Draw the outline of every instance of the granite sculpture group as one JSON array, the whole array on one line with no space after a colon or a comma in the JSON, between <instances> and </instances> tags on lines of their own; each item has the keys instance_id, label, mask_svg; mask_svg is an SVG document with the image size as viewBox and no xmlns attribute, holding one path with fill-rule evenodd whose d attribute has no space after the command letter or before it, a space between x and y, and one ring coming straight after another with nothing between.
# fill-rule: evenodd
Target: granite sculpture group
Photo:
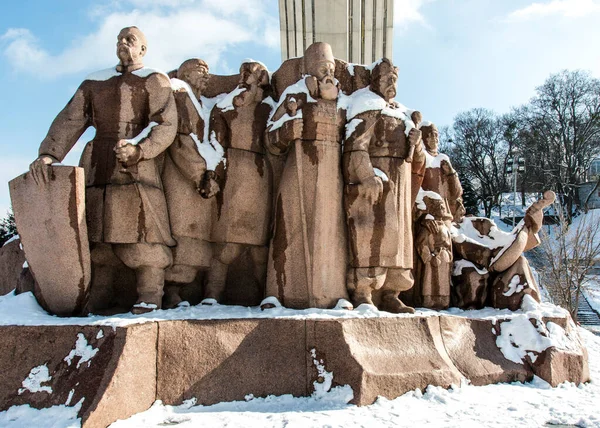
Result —
<instances>
[{"instance_id":1,"label":"granite sculpture group","mask_svg":"<svg viewBox=\"0 0 600 428\"><path fill-rule=\"evenodd\" d=\"M244 60L236 77L211 75L206 61L190 58L169 75L142 65L148 42L137 27L127 27L117 37L118 66L88 76L52 124L28 173L12 181L11 188L16 220L34 281L36 297L48 311L61 315L103 314L127 311L138 313L200 302L207 305L232 302L269 308L280 305L291 308L345 308L368 304L393 313L414 313L413 305L432 309L497 307L517 310L525 293L539 301L539 291L522 252L534 247L542 221L542 208L555 199L551 192L529 209L523 222L510 233L501 232L490 219L465 217L461 185L448 157L438 152L439 135L435 125L395 101L399 70L386 57L368 67L336 61L328 43L313 43L302 58L288 60L272 76L260 61ZM86 145L81 158L82 178L60 173L60 163L89 126L96 128L95 138ZM51 193L51 186L63 188L64 204L52 198L50 218L31 222L31 194ZM50 241L61 250L76 247L80 250L67 257L60 251L49 254L42 247ZM70 286L59 273L74 265L80 266ZM71 211L85 212L85 223ZM72 218L60 226L57 217ZM75 191L85 187L85 197Z\"/></svg>"},{"instance_id":2,"label":"granite sculpture group","mask_svg":"<svg viewBox=\"0 0 600 428\"><path fill-rule=\"evenodd\" d=\"M9 182L15 219L29 267L22 271L17 291L31 290L46 311L59 316L105 315L131 311L137 314L192 304L201 306L136 316L47 319L45 325L0 325L1 410L26 404L37 408L76 405L84 427L103 427L149 408L156 399L174 406L193 399L202 404L287 394L304 397L325 386L324 374L330 377L329 386L350 386L355 405L372 404L380 395L391 399L418 388L458 385L466 378L474 385L532 380L535 374L555 386L565 381L588 382L587 353L567 312L554 308L541 310L539 290L523 252L537 245L545 207L555 199L551 191L527 210L524 220L511 232L503 232L489 219L464 215L461 184L447 156L438 152L437 126L395 101L399 70L386 58L368 66L340 62L325 42L311 45L302 58L287 59L273 75L257 60L245 60L236 76L211 75L206 61L191 58L167 74L142 66L147 40L140 30L132 26L121 30L117 42L118 66L88 76L53 123L29 171ZM96 128L95 138L84 147L79 168L59 164L89 126ZM237 309L216 304L255 306L240 317L205 319L204 314ZM465 317L456 312L415 311L412 307L477 309L487 305L512 311L472 311ZM275 306L297 309L336 307L337 312L311 311L310 317Z\"/></svg>"}]
</instances>

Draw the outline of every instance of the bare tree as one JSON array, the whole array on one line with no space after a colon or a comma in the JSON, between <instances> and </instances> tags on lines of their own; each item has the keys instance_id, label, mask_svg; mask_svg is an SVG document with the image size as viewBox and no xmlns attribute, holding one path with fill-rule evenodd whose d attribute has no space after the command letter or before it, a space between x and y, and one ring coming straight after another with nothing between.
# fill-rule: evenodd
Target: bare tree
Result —
<instances>
[{"instance_id":1,"label":"bare tree","mask_svg":"<svg viewBox=\"0 0 600 428\"><path fill-rule=\"evenodd\" d=\"M571 222L574 204L580 204L577 189L593 159L600 154L600 81L592 77L586 72L580 70L570 71L565 70L548 78L544 84L536 89L536 94L529 104L517 110L522 128L520 135L520 140L525 152L532 154L528 162L528 168L535 181L540 181L541 187L553 189L564 198L567 222Z\"/></svg>"},{"instance_id":2,"label":"bare tree","mask_svg":"<svg viewBox=\"0 0 600 428\"><path fill-rule=\"evenodd\" d=\"M559 224L551 228L549 232L542 228L542 242L540 252L545 265L540 270L543 285L547 290L554 303L568 310L575 321L577 320L577 311L582 292L585 288L589 279L590 272L595 262L600 256L600 224L591 213L583 215L570 226L564 214L566 210L564 206L556 210L559 218Z\"/></svg>"},{"instance_id":3,"label":"bare tree","mask_svg":"<svg viewBox=\"0 0 600 428\"><path fill-rule=\"evenodd\" d=\"M476 108L457 115L450 133L453 145L449 152L453 164L461 177L471 181L473 188L483 205L486 217L490 217L492 208L498 205L500 195L507 188L506 172L505 172L509 146L505 138L506 125L502 117L498 117L493 111L481 108Z\"/></svg>"}]
</instances>

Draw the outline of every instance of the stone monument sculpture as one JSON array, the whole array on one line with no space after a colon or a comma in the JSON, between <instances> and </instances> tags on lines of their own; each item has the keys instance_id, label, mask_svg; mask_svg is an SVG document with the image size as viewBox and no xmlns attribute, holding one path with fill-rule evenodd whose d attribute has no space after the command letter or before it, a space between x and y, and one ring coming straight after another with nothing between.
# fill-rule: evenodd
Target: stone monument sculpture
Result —
<instances>
[{"instance_id":1,"label":"stone monument sculpture","mask_svg":"<svg viewBox=\"0 0 600 428\"><path fill-rule=\"evenodd\" d=\"M365 88L360 96L370 97L371 102L364 104L378 107L350 117L346 128L347 138L344 145L343 170L346 187L344 201L348 231L350 256L347 283L355 307L364 303L374 305L372 295L374 290L381 290L380 309L396 313L415 312L398 298L399 293L413 287L412 268L413 264L412 209L416 196L414 189L420 186L425 163L421 142L421 132L416 129L407 115L393 100L396 94L397 70L388 59L384 59L373 68L370 88Z\"/></svg>"},{"instance_id":2,"label":"stone monument sculpture","mask_svg":"<svg viewBox=\"0 0 600 428\"><path fill-rule=\"evenodd\" d=\"M201 98L202 93L207 85L209 68L205 61L198 59L189 59L182 63L177 71L177 77L171 80L178 118L177 123L177 135L174 142L168 148L162 175L173 237L177 243L173 250L173 265L166 270L165 277L166 282L164 301L165 308L175 307L183 301L180 295L181 287L188 284L198 286L195 282L198 271L209 269L212 256L212 247L210 240L212 212L214 201L201 197L201 192L205 190L205 174L207 170L206 160L201 156L198 147L204 136L205 120ZM197 295L203 292L198 290Z\"/></svg>"},{"instance_id":3,"label":"stone monument sculpture","mask_svg":"<svg viewBox=\"0 0 600 428\"><path fill-rule=\"evenodd\" d=\"M344 278L346 273L346 238L342 205L343 183L340 167L342 134L344 127L344 115L342 110L338 110L337 99L339 92L334 76L335 62L330 45L318 42L308 47L303 58L303 66L307 75L283 93L268 129L267 146L271 153L286 157L276 197L274 212L274 229L269 252L266 295L276 297L284 306L294 308L324 308L333 307L339 299L347 297Z\"/></svg>"},{"instance_id":4,"label":"stone monument sculpture","mask_svg":"<svg viewBox=\"0 0 600 428\"><path fill-rule=\"evenodd\" d=\"M450 213L455 221L464 216L465 212L462 203L462 188L457 173L452 167L450 160L446 154L439 153L439 135L436 125L430 122L422 122L419 127L422 133L423 144L425 148L426 167L421 188L426 191L432 191L438 193L444 200Z\"/></svg>"},{"instance_id":5,"label":"stone monument sculpture","mask_svg":"<svg viewBox=\"0 0 600 428\"><path fill-rule=\"evenodd\" d=\"M415 261L415 274L418 278L418 283L421 284L420 295L417 300L423 307L435 309L445 309L450 307L452 263L452 242L449 224L451 217L446 208L446 201L425 196L424 201L426 208L425 213L417 223L415 234L415 246L418 257Z\"/></svg>"},{"instance_id":6,"label":"stone monument sculpture","mask_svg":"<svg viewBox=\"0 0 600 428\"><path fill-rule=\"evenodd\" d=\"M267 120L271 111L271 105L264 100L269 96L269 75L265 65L249 59L241 65L239 86L216 105L210 116L209 139L216 142L225 149L223 159L213 170L208 172L209 176L217 181L220 189L216 195L212 214L213 222L211 240L214 244L214 252L202 304L223 303L229 266L248 250L253 263L255 279L264 287L266 276L266 268L271 210L272 186L272 175L267 161L264 137Z\"/></svg>"},{"instance_id":7,"label":"stone monument sculpture","mask_svg":"<svg viewBox=\"0 0 600 428\"><path fill-rule=\"evenodd\" d=\"M96 130L95 138L85 146L80 163L85 172L85 192L87 224L93 270L88 309L93 312L111 307L113 295L112 268L123 263L135 271L138 299L132 311L139 314L161 307L164 282L164 269L173 262L170 247L175 244L171 234L166 203L159 171L164 161L164 152L175 139L177 114L169 79L163 73L144 67L142 61L148 47L144 34L137 27L127 27L120 31L117 40L117 55L120 61L116 67L90 75L80 86L71 100L55 119L39 150L39 156L30 166L31 175L42 187L51 173L52 164L61 161L88 127L93 126Z\"/></svg>"}]
</instances>

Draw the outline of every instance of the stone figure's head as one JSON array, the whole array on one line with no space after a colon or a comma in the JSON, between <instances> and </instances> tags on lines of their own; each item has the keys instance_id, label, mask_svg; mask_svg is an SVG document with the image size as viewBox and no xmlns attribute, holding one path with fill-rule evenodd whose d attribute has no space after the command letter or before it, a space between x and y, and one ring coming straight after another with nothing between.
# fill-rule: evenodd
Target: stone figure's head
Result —
<instances>
[{"instance_id":1,"label":"stone figure's head","mask_svg":"<svg viewBox=\"0 0 600 428\"><path fill-rule=\"evenodd\" d=\"M434 156L438 154L439 140L439 133L437 128L435 124L429 122L425 122L421 124L420 129L422 133L422 140L427 151Z\"/></svg>"},{"instance_id":2,"label":"stone figure's head","mask_svg":"<svg viewBox=\"0 0 600 428\"><path fill-rule=\"evenodd\" d=\"M239 106L252 102L258 102L263 99L270 83L269 78L269 74L266 66L259 62L253 61L244 61L240 67L240 79L238 87L247 89L234 98L234 105Z\"/></svg>"},{"instance_id":3,"label":"stone figure's head","mask_svg":"<svg viewBox=\"0 0 600 428\"><path fill-rule=\"evenodd\" d=\"M117 38L117 55L120 61L120 64L124 66L136 64L141 64L143 56L146 54L147 48L147 43L146 38L142 31L134 26L126 27L121 30Z\"/></svg>"},{"instance_id":4,"label":"stone figure's head","mask_svg":"<svg viewBox=\"0 0 600 428\"><path fill-rule=\"evenodd\" d=\"M397 93L396 87L398 78L398 68L394 66L388 58L384 58L372 69L370 89L382 97L386 102L390 102L395 97Z\"/></svg>"},{"instance_id":5,"label":"stone figure's head","mask_svg":"<svg viewBox=\"0 0 600 428\"><path fill-rule=\"evenodd\" d=\"M206 89L209 78L209 69L208 65L204 60L197 58L185 60L177 70L177 78L186 82L196 91L198 96Z\"/></svg>"},{"instance_id":6,"label":"stone figure's head","mask_svg":"<svg viewBox=\"0 0 600 428\"><path fill-rule=\"evenodd\" d=\"M441 198L432 198L426 195L423 200L426 206L427 213L434 217L435 220L451 220L452 218L446 206L445 200Z\"/></svg>"},{"instance_id":7,"label":"stone figure's head","mask_svg":"<svg viewBox=\"0 0 600 428\"><path fill-rule=\"evenodd\" d=\"M318 42L312 44L306 49L303 60L304 69L306 73L314 77L318 83L318 93L321 98L332 100L337 98L338 93L338 89L335 77L335 59L330 45L323 42Z\"/></svg>"}]
</instances>

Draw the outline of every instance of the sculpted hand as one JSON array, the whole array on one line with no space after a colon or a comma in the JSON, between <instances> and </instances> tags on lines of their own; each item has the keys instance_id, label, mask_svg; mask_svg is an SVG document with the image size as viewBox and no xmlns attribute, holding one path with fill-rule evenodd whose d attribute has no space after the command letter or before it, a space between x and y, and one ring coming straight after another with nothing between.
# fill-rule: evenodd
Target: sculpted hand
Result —
<instances>
[{"instance_id":1,"label":"sculpted hand","mask_svg":"<svg viewBox=\"0 0 600 428\"><path fill-rule=\"evenodd\" d=\"M31 163L29 169L32 176L36 184L47 183L49 179L51 171L51 164L58 161L58 160L48 155L43 155L38 157L35 161Z\"/></svg>"},{"instance_id":2,"label":"sculpted hand","mask_svg":"<svg viewBox=\"0 0 600 428\"><path fill-rule=\"evenodd\" d=\"M204 176L200 184L198 191L203 198L208 199L215 196L220 190L219 184L216 180L216 173L213 171L207 171Z\"/></svg>"},{"instance_id":3,"label":"sculpted hand","mask_svg":"<svg viewBox=\"0 0 600 428\"><path fill-rule=\"evenodd\" d=\"M440 164L441 169L445 176L446 175L452 175L456 172L455 171L449 163L448 161L444 160L442 160Z\"/></svg>"},{"instance_id":4,"label":"sculpted hand","mask_svg":"<svg viewBox=\"0 0 600 428\"><path fill-rule=\"evenodd\" d=\"M415 146L419 143L421 142L421 131L415 128L414 128L410 130L408 135L408 139L410 146Z\"/></svg>"},{"instance_id":5,"label":"sculpted hand","mask_svg":"<svg viewBox=\"0 0 600 428\"><path fill-rule=\"evenodd\" d=\"M364 197L373 205L381 199L383 192L383 184L382 179L376 176L373 176L361 182L359 186L359 194Z\"/></svg>"},{"instance_id":6,"label":"sculpted hand","mask_svg":"<svg viewBox=\"0 0 600 428\"><path fill-rule=\"evenodd\" d=\"M115 146L114 151L116 152L116 156L120 163L126 166L131 166L136 164L140 161L142 157L142 153L139 147L128 142L128 140L119 140Z\"/></svg>"},{"instance_id":7,"label":"sculpted hand","mask_svg":"<svg viewBox=\"0 0 600 428\"><path fill-rule=\"evenodd\" d=\"M436 235L439 231L439 227L435 220L427 219L429 220L425 220L424 226L426 227L431 234Z\"/></svg>"}]
</instances>

